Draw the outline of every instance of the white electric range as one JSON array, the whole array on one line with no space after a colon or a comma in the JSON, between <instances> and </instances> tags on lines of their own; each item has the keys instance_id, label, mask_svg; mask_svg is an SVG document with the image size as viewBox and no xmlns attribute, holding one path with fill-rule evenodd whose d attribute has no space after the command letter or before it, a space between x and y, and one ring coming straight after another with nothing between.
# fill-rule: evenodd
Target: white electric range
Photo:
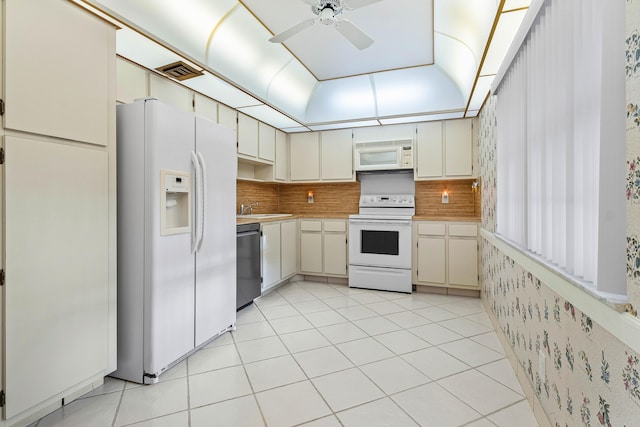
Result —
<instances>
[{"instance_id":1,"label":"white electric range","mask_svg":"<svg viewBox=\"0 0 640 427\"><path fill-rule=\"evenodd\" d=\"M412 218L415 213L415 199L413 194L387 194L385 195L361 195L359 206L359 214L349 216L349 287L412 293L412 288Z\"/></svg>"}]
</instances>

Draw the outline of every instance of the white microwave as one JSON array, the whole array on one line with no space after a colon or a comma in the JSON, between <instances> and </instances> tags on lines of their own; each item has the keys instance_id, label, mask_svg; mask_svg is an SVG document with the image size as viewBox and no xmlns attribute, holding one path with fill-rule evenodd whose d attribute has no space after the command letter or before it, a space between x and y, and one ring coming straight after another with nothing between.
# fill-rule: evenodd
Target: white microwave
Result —
<instances>
[{"instance_id":1,"label":"white microwave","mask_svg":"<svg viewBox=\"0 0 640 427\"><path fill-rule=\"evenodd\" d=\"M355 167L356 171L370 171L383 170L406 169L413 169L413 147L412 140L397 140L395 141L361 142L355 143Z\"/></svg>"}]
</instances>

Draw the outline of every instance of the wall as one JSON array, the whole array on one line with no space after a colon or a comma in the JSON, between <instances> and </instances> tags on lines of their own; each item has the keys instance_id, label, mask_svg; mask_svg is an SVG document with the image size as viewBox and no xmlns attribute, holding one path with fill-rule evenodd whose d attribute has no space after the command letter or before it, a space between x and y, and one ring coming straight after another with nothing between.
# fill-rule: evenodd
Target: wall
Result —
<instances>
[{"instance_id":1,"label":"wall","mask_svg":"<svg viewBox=\"0 0 640 427\"><path fill-rule=\"evenodd\" d=\"M480 210L481 192L472 192L472 183L476 181L475 179L461 179L463 180L433 181L417 181L415 186L416 196L416 216L443 217L466 218L473 217L480 217ZM445 204L441 203L442 192L446 189L449 195L449 203Z\"/></svg>"},{"instance_id":2,"label":"wall","mask_svg":"<svg viewBox=\"0 0 640 427\"><path fill-rule=\"evenodd\" d=\"M253 214L262 213L284 213L279 210L279 184L275 183L266 183L241 180L236 180L236 212L240 214L240 207L243 202L246 206L250 203L258 201L258 205L253 208Z\"/></svg>"},{"instance_id":3,"label":"wall","mask_svg":"<svg viewBox=\"0 0 640 427\"><path fill-rule=\"evenodd\" d=\"M360 183L330 183L288 184L265 183L242 180L237 180L237 188L236 211L239 212L241 203L259 201L259 205L254 207L253 213L292 213L304 215L346 215L358 213L358 205L360 193ZM466 180L434 181L416 181L416 215L422 216L467 218L480 216L480 208L481 192L474 193L470 188L475 179ZM441 193L446 188L450 194L450 202L446 204L441 204ZM314 204L309 204L307 200L308 191L314 191Z\"/></svg>"},{"instance_id":4,"label":"wall","mask_svg":"<svg viewBox=\"0 0 640 427\"><path fill-rule=\"evenodd\" d=\"M285 184L280 185L280 209L284 212L290 212L298 214L311 215L317 214L328 215L332 214L339 215L358 214L358 210L360 191L360 182L354 182L352 183L335 183ZM307 203L307 197L308 191L313 191L314 197L314 204Z\"/></svg>"},{"instance_id":5,"label":"wall","mask_svg":"<svg viewBox=\"0 0 640 427\"><path fill-rule=\"evenodd\" d=\"M496 200L496 126L495 99L490 98L483 109L480 120L480 162L482 181L482 226L485 233L481 246L482 284L482 297L493 316L521 380L530 391L534 408L541 408L554 426L635 426L640 418L640 355L631 348L638 348L640 325L634 309L629 313L618 313L609 306L576 289L561 293L556 291L570 285L532 268L528 269L514 259L513 252L490 237L496 226L495 204ZM640 307L640 260L639 256L640 214L640 122L638 106L640 102L640 0L627 0L627 65L626 69L627 87L627 233L628 237L627 266L629 303L635 308ZM544 354L546 367L544 376L539 373L539 352ZM625 333L611 333L611 324L623 325Z\"/></svg>"}]
</instances>

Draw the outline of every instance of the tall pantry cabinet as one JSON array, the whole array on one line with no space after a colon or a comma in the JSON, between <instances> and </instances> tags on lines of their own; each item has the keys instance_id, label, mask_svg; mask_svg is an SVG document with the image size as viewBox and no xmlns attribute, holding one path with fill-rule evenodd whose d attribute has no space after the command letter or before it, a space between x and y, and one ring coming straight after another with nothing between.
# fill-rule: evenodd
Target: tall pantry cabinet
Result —
<instances>
[{"instance_id":1,"label":"tall pantry cabinet","mask_svg":"<svg viewBox=\"0 0 640 427\"><path fill-rule=\"evenodd\" d=\"M51 411L100 384L105 376L116 368L116 284L115 27L67 0L3 0L1 9L2 91L4 110L0 140L4 158L0 168L2 216L0 265L4 278L0 294L0 371L2 418L7 426L27 422Z\"/></svg>"}]
</instances>

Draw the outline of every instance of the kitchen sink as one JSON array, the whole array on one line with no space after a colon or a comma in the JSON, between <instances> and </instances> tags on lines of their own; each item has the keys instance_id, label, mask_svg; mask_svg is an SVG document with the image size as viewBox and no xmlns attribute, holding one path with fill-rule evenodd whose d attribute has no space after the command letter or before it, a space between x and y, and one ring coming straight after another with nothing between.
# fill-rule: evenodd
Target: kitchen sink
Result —
<instances>
[{"instance_id":1,"label":"kitchen sink","mask_svg":"<svg viewBox=\"0 0 640 427\"><path fill-rule=\"evenodd\" d=\"M276 218L281 217L285 217L292 216L292 214L252 214L244 215L236 214L237 218L258 219Z\"/></svg>"}]
</instances>

